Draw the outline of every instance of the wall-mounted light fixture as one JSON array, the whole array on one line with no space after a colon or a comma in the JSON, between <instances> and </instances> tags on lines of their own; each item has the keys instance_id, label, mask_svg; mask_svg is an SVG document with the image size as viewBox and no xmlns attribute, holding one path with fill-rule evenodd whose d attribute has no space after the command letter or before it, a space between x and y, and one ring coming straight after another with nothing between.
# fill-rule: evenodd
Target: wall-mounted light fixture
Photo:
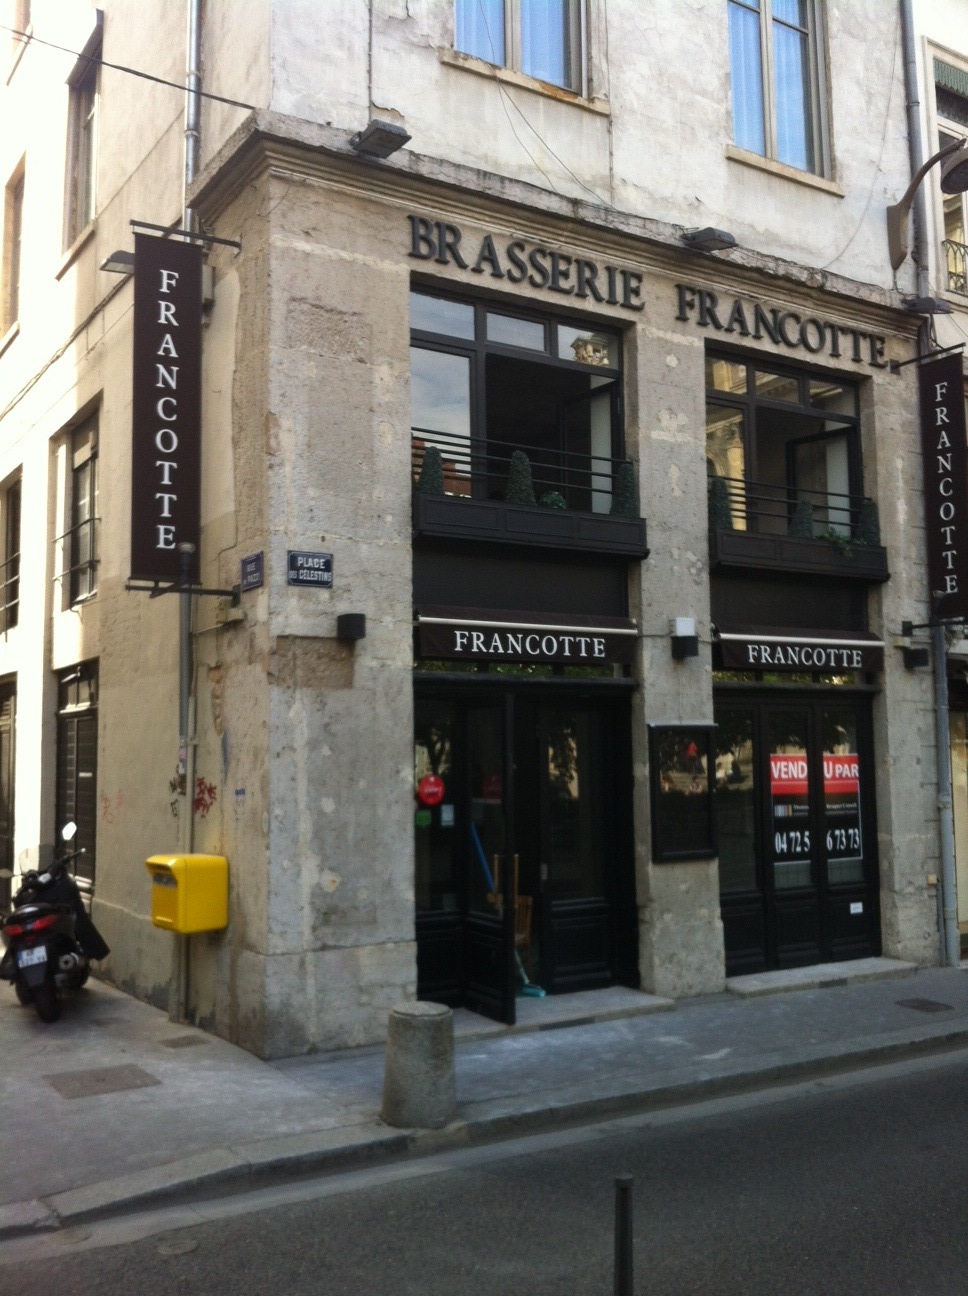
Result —
<instances>
[{"instance_id":1,"label":"wall-mounted light fixture","mask_svg":"<svg viewBox=\"0 0 968 1296\"><path fill-rule=\"evenodd\" d=\"M911 670L928 666L930 662L930 653L927 645L914 645L912 641L914 626L911 621L902 621L901 635L894 640L895 647L901 649L904 669Z\"/></svg>"},{"instance_id":2,"label":"wall-mounted light fixture","mask_svg":"<svg viewBox=\"0 0 968 1296\"><path fill-rule=\"evenodd\" d=\"M902 304L905 310L913 314L928 316L939 314L953 314L953 309L950 303L942 299L929 296L920 296L904 299Z\"/></svg>"},{"instance_id":3,"label":"wall-mounted light fixture","mask_svg":"<svg viewBox=\"0 0 968 1296\"><path fill-rule=\"evenodd\" d=\"M366 618L364 613L345 613L337 615L337 639L342 642L356 642L366 637Z\"/></svg>"},{"instance_id":4,"label":"wall-mounted light fixture","mask_svg":"<svg viewBox=\"0 0 968 1296\"><path fill-rule=\"evenodd\" d=\"M887 208L888 237L890 261L893 270L897 271L909 253L908 226L909 216L918 187L930 168L942 159L946 159L941 168L940 186L944 194L958 194L968 190L968 144L963 140L958 140L934 154L919 168L901 199Z\"/></svg>"},{"instance_id":5,"label":"wall-mounted light fixture","mask_svg":"<svg viewBox=\"0 0 968 1296\"><path fill-rule=\"evenodd\" d=\"M365 156L384 159L390 156L411 140L411 135L400 125L380 119L372 119L362 131L353 136L350 142L352 148Z\"/></svg>"},{"instance_id":6,"label":"wall-mounted light fixture","mask_svg":"<svg viewBox=\"0 0 968 1296\"><path fill-rule=\"evenodd\" d=\"M135 257L133 252L119 250L111 253L99 267L103 271L128 275L133 274L135 267Z\"/></svg>"},{"instance_id":7,"label":"wall-mounted light fixture","mask_svg":"<svg viewBox=\"0 0 968 1296\"><path fill-rule=\"evenodd\" d=\"M684 231L682 235L682 242L691 249L706 252L714 252L731 249L737 245L735 237L726 231L712 227Z\"/></svg>"},{"instance_id":8,"label":"wall-mounted light fixture","mask_svg":"<svg viewBox=\"0 0 968 1296\"><path fill-rule=\"evenodd\" d=\"M691 617L675 617L670 619L671 650L673 658L679 661L698 656L699 650L699 645L695 619Z\"/></svg>"}]
</instances>

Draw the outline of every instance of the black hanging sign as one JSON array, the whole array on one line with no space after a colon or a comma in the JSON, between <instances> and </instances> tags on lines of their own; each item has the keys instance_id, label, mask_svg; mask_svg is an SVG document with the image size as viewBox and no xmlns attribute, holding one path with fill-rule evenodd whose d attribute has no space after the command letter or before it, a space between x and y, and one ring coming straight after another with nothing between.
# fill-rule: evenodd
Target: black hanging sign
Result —
<instances>
[{"instance_id":1,"label":"black hanging sign","mask_svg":"<svg viewBox=\"0 0 968 1296\"><path fill-rule=\"evenodd\" d=\"M919 369L922 450L929 587L936 614L944 618L956 618L968 615L968 514L966 510L966 490L968 486L968 453L966 435L961 352L923 363Z\"/></svg>"},{"instance_id":2,"label":"black hanging sign","mask_svg":"<svg viewBox=\"0 0 968 1296\"><path fill-rule=\"evenodd\" d=\"M131 569L132 579L177 580L185 570L178 546L188 541L196 547L185 572L192 582L198 582L200 534L202 249L197 245L141 234L135 234Z\"/></svg>"}]
</instances>

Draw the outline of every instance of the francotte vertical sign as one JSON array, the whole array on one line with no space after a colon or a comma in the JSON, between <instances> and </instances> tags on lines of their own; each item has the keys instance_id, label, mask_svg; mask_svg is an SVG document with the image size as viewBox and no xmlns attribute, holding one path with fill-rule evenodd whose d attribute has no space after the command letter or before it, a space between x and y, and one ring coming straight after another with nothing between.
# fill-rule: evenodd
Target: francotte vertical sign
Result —
<instances>
[{"instance_id":1,"label":"francotte vertical sign","mask_svg":"<svg viewBox=\"0 0 968 1296\"><path fill-rule=\"evenodd\" d=\"M132 579L177 580L183 571L178 545L188 541L196 547L186 569L193 583L199 579L201 424L201 247L138 233L135 237L131 567Z\"/></svg>"},{"instance_id":2,"label":"francotte vertical sign","mask_svg":"<svg viewBox=\"0 0 968 1296\"><path fill-rule=\"evenodd\" d=\"M929 586L930 594L941 596L933 603L936 614L946 619L968 615L968 512L965 507L968 487L968 452L966 437L961 353L956 353L921 365L919 373L922 449Z\"/></svg>"}]
</instances>

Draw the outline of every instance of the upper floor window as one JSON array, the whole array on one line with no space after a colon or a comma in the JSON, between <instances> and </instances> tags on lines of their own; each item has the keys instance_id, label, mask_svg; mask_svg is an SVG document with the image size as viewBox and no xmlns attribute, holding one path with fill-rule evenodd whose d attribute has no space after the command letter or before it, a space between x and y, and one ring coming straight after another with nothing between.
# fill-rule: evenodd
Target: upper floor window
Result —
<instances>
[{"instance_id":1,"label":"upper floor window","mask_svg":"<svg viewBox=\"0 0 968 1296\"><path fill-rule=\"evenodd\" d=\"M4 545L3 578L0 587L0 627L4 633L19 623L19 591L21 532L21 482L19 477L7 487L3 496L3 531Z\"/></svg>"},{"instance_id":2,"label":"upper floor window","mask_svg":"<svg viewBox=\"0 0 968 1296\"><path fill-rule=\"evenodd\" d=\"M71 489L71 525L68 533L70 566L69 598L72 605L96 593L98 564L98 442L97 419L91 419L74 433L72 444Z\"/></svg>"},{"instance_id":3,"label":"upper floor window","mask_svg":"<svg viewBox=\"0 0 968 1296\"><path fill-rule=\"evenodd\" d=\"M99 670L97 660L83 663L61 673L58 678L57 755L55 808L57 833L69 822L75 822L78 830L73 845L84 852L75 862L75 876L82 891L90 895L94 888L96 857L98 723Z\"/></svg>"},{"instance_id":4,"label":"upper floor window","mask_svg":"<svg viewBox=\"0 0 968 1296\"><path fill-rule=\"evenodd\" d=\"M64 244L69 247L93 219L95 212L95 189L99 72L101 51L100 26L88 43L69 80L70 87L65 200L65 223Z\"/></svg>"},{"instance_id":5,"label":"upper floor window","mask_svg":"<svg viewBox=\"0 0 968 1296\"><path fill-rule=\"evenodd\" d=\"M455 19L455 43L458 50L493 64L509 68L540 80L580 93L583 87L583 29L581 0L456 0Z\"/></svg>"},{"instance_id":6,"label":"upper floor window","mask_svg":"<svg viewBox=\"0 0 968 1296\"><path fill-rule=\"evenodd\" d=\"M0 334L6 333L19 319L20 310L21 254L25 184L25 172L22 162L14 176L5 187L4 201L3 254L3 283L2 320L0 324Z\"/></svg>"},{"instance_id":7,"label":"upper floor window","mask_svg":"<svg viewBox=\"0 0 968 1296\"><path fill-rule=\"evenodd\" d=\"M968 73L935 58L934 62L936 105L939 125L938 150L968 140ZM944 194L939 188L943 221L944 260L946 265L948 290L968 296L968 198L964 193Z\"/></svg>"},{"instance_id":8,"label":"upper floor window","mask_svg":"<svg viewBox=\"0 0 968 1296\"><path fill-rule=\"evenodd\" d=\"M629 512L630 466L625 458L620 421L621 374L619 333L574 321L516 311L510 307L453 299L415 290L411 295L411 415L414 474L421 475L430 446L439 451L443 490L450 494L598 513Z\"/></svg>"},{"instance_id":9,"label":"upper floor window","mask_svg":"<svg viewBox=\"0 0 968 1296\"><path fill-rule=\"evenodd\" d=\"M820 0L729 0L729 31L734 143L742 148L800 170L822 174L825 169L823 141L823 87L824 69Z\"/></svg>"},{"instance_id":10,"label":"upper floor window","mask_svg":"<svg viewBox=\"0 0 968 1296\"><path fill-rule=\"evenodd\" d=\"M711 354L707 355L707 468L711 479L720 479L721 510L730 529L805 538L822 537L847 542L862 529L861 462L856 389L845 382L806 372Z\"/></svg>"}]
</instances>

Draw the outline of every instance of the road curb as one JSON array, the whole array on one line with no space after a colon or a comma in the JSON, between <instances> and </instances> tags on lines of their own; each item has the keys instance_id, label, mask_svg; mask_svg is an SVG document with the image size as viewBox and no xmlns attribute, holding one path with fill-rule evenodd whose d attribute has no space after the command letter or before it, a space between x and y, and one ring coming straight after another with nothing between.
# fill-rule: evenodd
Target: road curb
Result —
<instances>
[{"instance_id":1,"label":"road curb","mask_svg":"<svg viewBox=\"0 0 968 1296\"><path fill-rule=\"evenodd\" d=\"M871 1066L968 1047L968 1025L955 1028L929 1027L862 1046L822 1047L789 1060L772 1059L759 1066L631 1090L546 1102L494 1101L475 1105L474 1113L440 1130L395 1130L378 1121L352 1126L274 1137L232 1147L218 1148L144 1170L51 1195L38 1200L0 1205L0 1241L66 1228L82 1222L119 1216L144 1208L251 1191L284 1179L305 1178L369 1164L385 1163L639 1113L683 1105L864 1069Z\"/></svg>"}]
</instances>

